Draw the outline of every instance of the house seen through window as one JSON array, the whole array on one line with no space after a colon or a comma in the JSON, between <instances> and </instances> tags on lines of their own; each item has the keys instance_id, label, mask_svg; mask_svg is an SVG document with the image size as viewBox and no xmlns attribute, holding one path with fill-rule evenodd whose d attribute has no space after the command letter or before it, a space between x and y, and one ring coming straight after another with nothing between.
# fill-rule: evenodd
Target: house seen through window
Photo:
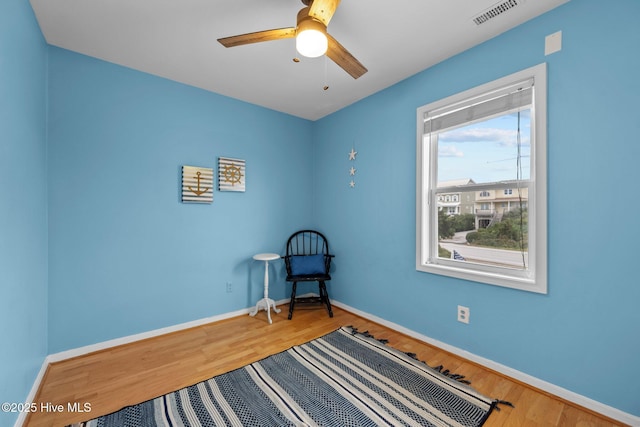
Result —
<instances>
[{"instance_id":1,"label":"house seen through window","mask_svg":"<svg viewBox=\"0 0 640 427\"><path fill-rule=\"evenodd\" d=\"M417 270L537 292L546 293L546 70L543 64L418 109L417 246Z\"/></svg>"}]
</instances>

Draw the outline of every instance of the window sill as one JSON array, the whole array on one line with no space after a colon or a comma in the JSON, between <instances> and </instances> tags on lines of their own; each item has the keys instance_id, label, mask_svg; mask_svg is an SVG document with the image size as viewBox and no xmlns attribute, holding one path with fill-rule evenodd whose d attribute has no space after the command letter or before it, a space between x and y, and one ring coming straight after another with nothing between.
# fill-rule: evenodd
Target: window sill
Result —
<instances>
[{"instance_id":1,"label":"window sill","mask_svg":"<svg viewBox=\"0 0 640 427\"><path fill-rule=\"evenodd\" d=\"M418 271L446 276L466 280L498 286L543 294L547 294L547 285L546 280L538 280L522 277L518 277L489 272L475 270L471 270L467 268L459 268L452 266L448 266L437 264L417 264L416 269Z\"/></svg>"}]
</instances>

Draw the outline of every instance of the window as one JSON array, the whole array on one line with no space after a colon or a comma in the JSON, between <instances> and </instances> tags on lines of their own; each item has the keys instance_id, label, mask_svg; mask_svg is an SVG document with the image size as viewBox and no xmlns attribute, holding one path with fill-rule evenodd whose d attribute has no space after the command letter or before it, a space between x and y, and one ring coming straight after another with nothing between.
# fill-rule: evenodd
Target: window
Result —
<instances>
[{"instance_id":1,"label":"window","mask_svg":"<svg viewBox=\"0 0 640 427\"><path fill-rule=\"evenodd\" d=\"M540 293L547 293L546 190L546 63L536 66L419 108L417 115L416 269L421 271ZM441 194L468 193L469 214L463 219L447 214L437 207Z\"/></svg>"}]
</instances>

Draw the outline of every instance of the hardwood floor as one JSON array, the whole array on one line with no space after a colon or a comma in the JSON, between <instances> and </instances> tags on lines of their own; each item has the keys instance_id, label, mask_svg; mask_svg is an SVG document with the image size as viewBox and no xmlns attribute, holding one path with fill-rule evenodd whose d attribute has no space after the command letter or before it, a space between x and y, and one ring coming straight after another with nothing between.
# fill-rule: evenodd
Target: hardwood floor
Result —
<instances>
[{"instance_id":1,"label":"hardwood floor","mask_svg":"<svg viewBox=\"0 0 640 427\"><path fill-rule=\"evenodd\" d=\"M201 326L112 348L51 364L47 370L36 397L36 406L62 405L63 410L59 412L36 411L27 417L25 426L61 426L94 418L117 410L125 406L145 401L256 361L275 353L316 338L345 325L352 325L362 331L367 330L377 338L387 338L390 346L403 351L416 353L418 358L432 366L443 365L453 372L464 375L471 381L473 387L487 396L513 402L515 409L502 405L500 411L493 411L485 426L617 426L624 425L513 380L466 360L338 308L334 308L334 317L330 319L324 309L296 309L292 321L287 320L287 307L283 305L281 314L272 314L273 324L269 325L264 310L254 317L246 315ZM68 405L75 403L81 408L90 405L90 412L71 411Z\"/></svg>"}]
</instances>

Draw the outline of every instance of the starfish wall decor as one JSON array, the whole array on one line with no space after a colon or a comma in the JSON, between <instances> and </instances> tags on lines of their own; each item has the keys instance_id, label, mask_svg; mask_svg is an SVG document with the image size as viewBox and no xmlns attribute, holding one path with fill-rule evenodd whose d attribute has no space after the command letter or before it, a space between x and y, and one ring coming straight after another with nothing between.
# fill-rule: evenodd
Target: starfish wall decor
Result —
<instances>
[{"instance_id":1,"label":"starfish wall decor","mask_svg":"<svg viewBox=\"0 0 640 427\"><path fill-rule=\"evenodd\" d=\"M351 177L352 177L349 183L349 187L351 188L355 188L355 178L353 178L355 176L356 172L356 168L352 165L350 169L349 168L349 173ZM357 150L356 152L353 146L351 150L348 154L349 154L349 161L354 162L355 162L357 153Z\"/></svg>"}]
</instances>

